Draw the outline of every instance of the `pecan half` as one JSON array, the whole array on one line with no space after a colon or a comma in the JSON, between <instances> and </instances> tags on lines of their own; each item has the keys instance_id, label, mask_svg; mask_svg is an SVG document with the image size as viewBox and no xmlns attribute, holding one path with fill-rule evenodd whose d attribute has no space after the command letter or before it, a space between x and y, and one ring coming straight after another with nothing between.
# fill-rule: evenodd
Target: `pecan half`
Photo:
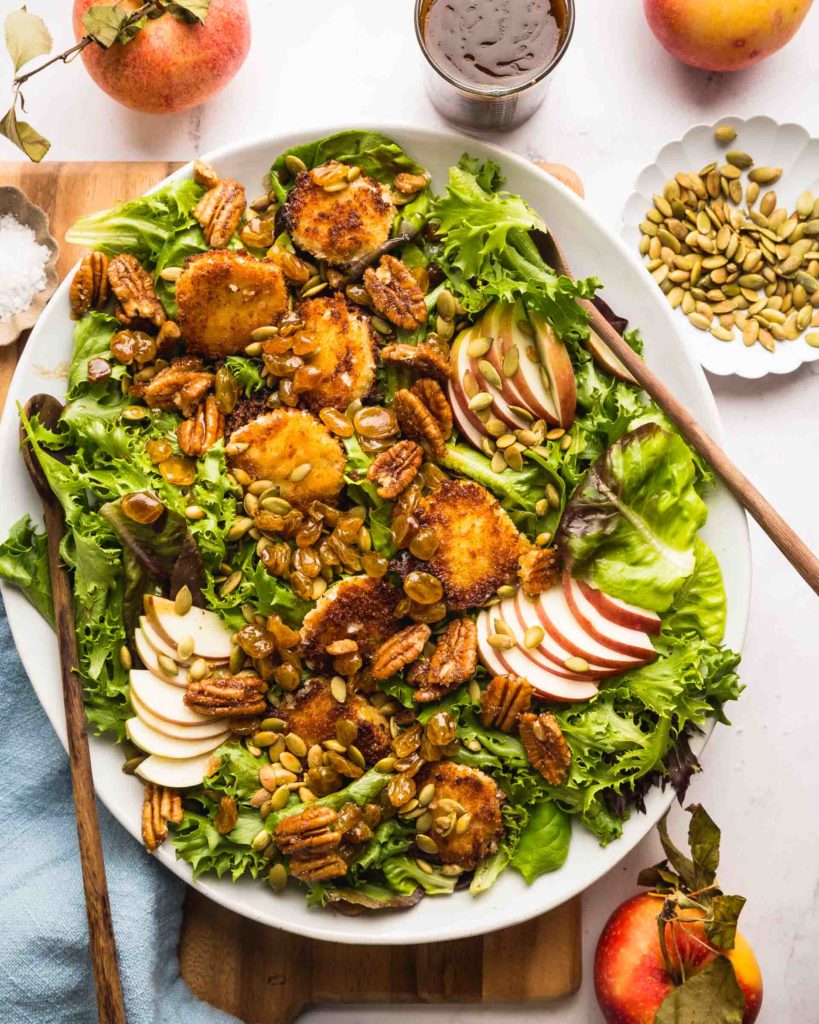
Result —
<instances>
[{"instance_id":1,"label":"pecan half","mask_svg":"<svg viewBox=\"0 0 819 1024\"><path fill-rule=\"evenodd\" d=\"M395 498L407 488L417 474L423 461L424 453L420 445L410 439L398 442L376 456L368 469L367 478L377 483L376 492L379 497L389 500Z\"/></svg>"},{"instance_id":2,"label":"pecan half","mask_svg":"<svg viewBox=\"0 0 819 1024\"><path fill-rule=\"evenodd\" d=\"M393 410L402 432L408 437L422 444L435 458L442 458L446 455L445 439L440 426L431 412L418 395L407 389L399 389L393 399Z\"/></svg>"},{"instance_id":3,"label":"pecan half","mask_svg":"<svg viewBox=\"0 0 819 1024\"><path fill-rule=\"evenodd\" d=\"M332 878L343 877L347 872L347 864L338 853L333 852L316 857L304 857L300 855L293 856L290 861L290 872L293 877L307 882L316 881Z\"/></svg>"},{"instance_id":4,"label":"pecan half","mask_svg":"<svg viewBox=\"0 0 819 1024\"><path fill-rule=\"evenodd\" d=\"M558 580L560 572L558 551L556 547L544 548L532 547L519 558L518 576L524 591L530 596L535 596L552 587Z\"/></svg>"},{"instance_id":5,"label":"pecan half","mask_svg":"<svg viewBox=\"0 0 819 1024\"><path fill-rule=\"evenodd\" d=\"M260 678L252 676L236 676L238 677L205 679L198 681L192 681L188 686L184 696L184 702L191 708L201 714L213 717L249 717L264 714L267 706L263 696L267 689L266 685Z\"/></svg>"},{"instance_id":6,"label":"pecan half","mask_svg":"<svg viewBox=\"0 0 819 1024\"><path fill-rule=\"evenodd\" d=\"M550 785L561 785L568 777L571 761L571 752L556 718L550 713L533 714L525 713L518 719L520 736L528 758L533 766Z\"/></svg>"},{"instance_id":7,"label":"pecan half","mask_svg":"<svg viewBox=\"0 0 819 1024\"><path fill-rule=\"evenodd\" d=\"M167 821L177 824L182 821L183 813L180 793L168 787L158 786L150 782L145 785L142 815L142 838L147 851L152 854L168 836Z\"/></svg>"},{"instance_id":8,"label":"pecan half","mask_svg":"<svg viewBox=\"0 0 819 1024\"><path fill-rule=\"evenodd\" d=\"M89 252L84 255L70 285L70 301L73 319L79 319L92 309L101 309L109 298L108 258L103 252Z\"/></svg>"},{"instance_id":9,"label":"pecan half","mask_svg":"<svg viewBox=\"0 0 819 1024\"><path fill-rule=\"evenodd\" d=\"M464 617L450 622L440 637L435 651L431 657L425 679L420 690L415 692L414 699L421 703L437 700L468 679L474 674L477 666L477 630L475 622L471 619Z\"/></svg>"},{"instance_id":10,"label":"pecan half","mask_svg":"<svg viewBox=\"0 0 819 1024\"><path fill-rule=\"evenodd\" d=\"M181 338L181 331L175 321L167 320L161 327L155 340L157 355L162 356L167 356L174 348L176 344Z\"/></svg>"},{"instance_id":11,"label":"pecan half","mask_svg":"<svg viewBox=\"0 0 819 1024\"><path fill-rule=\"evenodd\" d=\"M211 248L218 249L226 247L238 227L244 213L246 205L245 188L232 178L219 181L202 196L194 210L194 216L201 226L207 243Z\"/></svg>"},{"instance_id":12,"label":"pecan half","mask_svg":"<svg viewBox=\"0 0 819 1024\"><path fill-rule=\"evenodd\" d=\"M224 836L229 834L237 824L238 818L238 808L236 800L232 797L223 795L220 799L219 806L214 818L214 828L219 834Z\"/></svg>"},{"instance_id":13,"label":"pecan half","mask_svg":"<svg viewBox=\"0 0 819 1024\"><path fill-rule=\"evenodd\" d=\"M214 188L219 182L218 172L208 163L200 159L195 159L193 169L193 178L196 183L208 189Z\"/></svg>"},{"instance_id":14,"label":"pecan half","mask_svg":"<svg viewBox=\"0 0 819 1024\"><path fill-rule=\"evenodd\" d=\"M446 355L439 346L423 340L416 345L401 343L395 343L384 346L380 351L381 360L385 362L407 367L413 371L435 379L442 383L446 383L450 378L450 370L449 361Z\"/></svg>"},{"instance_id":15,"label":"pecan half","mask_svg":"<svg viewBox=\"0 0 819 1024\"><path fill-rule=\"evenodd\" d=\"M335 850L341 840L341 833L336 830L337 814L332 808L321 806L307 806L304 811L284 818L276 825L274 832L274 840L280 852L288 857L297 854L302 858L319 857Z\"/></svg>"},{"instance_id":16,"label":"pecan half","mask_svg":"<svg viewBox=\"0 0 819 1024\"><path fill-rule=\"evenodd\" d=\"M177 438L180 449L184 454L193 457L203 457L209 450L224 434L224 416L219 412L214 395L208 395L203 403L199 405L193 417L182 421L177 428Z\"/></svg>"},{"instance_id":17,"label":"pecan half","mask_svg":"<svg viewBox=\"0 0 819 1024\"><path fill-rule=\"evenodd\" d=\"M528 712L530 708L533 689L526 679L516 675L507 674L494 677L482 695L481 702L481 721L486 728L493 727L509 733L517 722L518 716Z\"/></svg>"},{"instance_id":18,"label":"pecan half","mask_svg":"<svg viewBox=\"0 0 819 1024\"><path fill-rule=\"evenodd\" d=\"M123 323L129 324L139 321L148 322L158 329L164 324L167 318L163 307L156 293L152 278L135 257L129 253L120 253L108 263L108 282L117 302L115 313Z\"/></svg>"},{"instance_id":19,"label":"pecan half","mask_svg":"<svg viewBox=\"0 0 819 1024\"><path fill-rule=\"evenodd\" d=\"M180 410L184 416L191 416L214 383L214 375L202 369L200 361L186 357L175 361L157 374L142 389L132 388L131 394L137 397L143 397L147 405L152 408L159 408L167 411Z\"/></svg>"},{"instance_id":20,"label":"pecan half","mask_svg":"<svg viewBox=\"0 0 819 1024\"><path fill-rule=\"evenodd\" d=\"M370 667L374 679L385 680L416 660L422 652L431 632L428 625L421 623L404 628L382 643L375 653Z\"/></svg>"},{"instance_id":21,"label":"pecan half","mask_svg":"<svg viewBox=\"0 0 819 1024\"><path fill-rule=\"evenodd\" d=\"M425 188L429 182L428 176L424 174L414 174L405 172L401 172L395 176L393 184L396 190L400 193L407 195L415 194Z\"/></svg>"},{"instance_id":22,"label":"pecan half","mask_svg":"<svg viewBox=\"0 0 819 1024\"><path fill-rule=\"evenodd\" d=\"M364 272L364 287L369 295L374 309L392 323L406 330L413 330L424 323L427 317L427 311L423 293L408 267L393 256L383 255L377 269L370 267Z\"/></svg>"},{"instance_id":23,"label":"pecan half","mask_svg":"<svg viewBox=\"0 0 819 1024\"><path fill-rule=\"evenodd\" d=\"M447 397L438 382L429 378L420 378L413 386L411 390L422 401L436 421L445 440L451 436L454 424L452 408Z\"/></svg>"}]
</instances>

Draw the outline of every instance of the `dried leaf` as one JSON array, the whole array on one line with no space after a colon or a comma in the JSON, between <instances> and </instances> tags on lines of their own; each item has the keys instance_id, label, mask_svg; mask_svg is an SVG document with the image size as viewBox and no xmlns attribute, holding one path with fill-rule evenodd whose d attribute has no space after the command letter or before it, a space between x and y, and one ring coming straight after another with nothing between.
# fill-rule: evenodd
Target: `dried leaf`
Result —
<instances>
[{"instance_id":1,"label":"dried leaf","mask_svg":"<svg viewBox=\"0 0 819 1024\"><path fill-rule=\"evenodd\" d=\"M169 12L178 16L182 13L191 17L201 24L204 24L210 5L210 0L176 0L168 5Z\"/></svg>"},{"instance_id":2,"label":"dried leaf","mask_svg":"<svg viewBox=\"0 0 819 1024\"><path fill-rule=\"evenodd\" d=\"M689 825L689 845L691 850L696 878L695 882L696 888L702 888L713 884L719 862L720 830L700 804L692 804L687 809L692 815Z\"/></svg>"},{"instance_id":3,"label":"dried leaf","mask_svg":"<svg viewBox=\"0 0 819 1024\"><path fill-rule=\"evenodd\" d=\"M83 26L87 34L93 37L100 46L107 49L116 43L124 44L133 38L147 22L145 17L126 25L129 19L130 12L117 6L96 5L89 8L83 19Z\"/></svg>"},{"instance_id":4,"label":"dried leaf","mask_svg":"<svg viewBox=\"0 0 819 1024\"><path fill-rule=\"evenodd\" d=\"M733 965L725 956L719 956L700 972L692 976L683 984L672 990L660 1006L654 1019L655 1024L742 1024L745 1008L745 997L737 981Z\"/></svg>"},{"instance_id":5,"label":"dried leaf","mask_svg":"<svg viewBox=\"0 0 819 1024\"><path fill-rule=\"evenodd\" d=\"M677 887L677 877L674 873L667 870L665 866L667 862L663 861L661 863L641 870L637 878L637 884L641 886L645 886L659 892L674 891Z\"/></svg>"},{"instance_id":6,"label":"dried leaf","mask_svg":"<svg viewBox=\"0 0 819 1024\"><path fill-rule=\"evenodd\" d=\"M28 12L25 6L19 10L11 12L6 17L4 26L6 47L11 57L16 72L32 59L49 53L53 44L51 35L42 19Z\"/></svg>"},{"instance_id":7,"label":"dried leaf","mask_svg":"<svg viewBox=\"0 0 819 1024\"><path fill-rule=\"evenodd\" d=\"M659 837L670 866L678 873L685 886L692 891L695 887L696 872L693 862L678 849L671 840L668 833L667 821L668 813L659 820L657 827Z\"/></svg>"},{"instance_id":8,"label":"dried leaf","mask_svg":"<svg viewBox=\"0 0 819 1024\"><path fill-rule=\"evenodd\" d=\"M26 122L18 121L13 106L0 123L0 134L6 137L16 146L25 153L28 158L34 162L40 162L49 150L51 145L49 141L42 136Z\"/></svg>"},{"instance_id":9,"label":"dried leaf","mask_svg":"<svg viewBox=\"0 0 819 1024\"><path fill-rule=\"evenodd\" d=\"M709 911L705 923L705 931L710 941L715 945L723 949L734 949L738 919L746 901L744 897L736 895L716 895L711 899Z\"/></svg>"}]
</instances>

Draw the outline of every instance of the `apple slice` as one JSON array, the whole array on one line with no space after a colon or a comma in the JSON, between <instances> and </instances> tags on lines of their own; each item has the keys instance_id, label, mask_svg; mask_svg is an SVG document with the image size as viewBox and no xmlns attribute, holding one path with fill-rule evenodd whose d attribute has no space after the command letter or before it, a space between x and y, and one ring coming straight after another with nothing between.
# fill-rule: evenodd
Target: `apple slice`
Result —
<instances>
[{"instance_id":1,"label":"apple slice","mask_svg":"<svg viewBox=\"0 0 819 1024\"><path fill-rule=\"evenodd\" d=\"M481 389L491 395L493 401L488 411L512 430L528 428L531 424L526 418L514 412L500 389L486 380L479 368L479 360L468 355L469 344L473 339L484 336L483 331L478 328L473 328L469 337L461 337L457 358L457 377L461 387L463 404L468 407L469 398L462 383L470 373ZM483 319L478 327L483 326Z\"/></svg>"},{"instance_id":2,"label":"apple slice","mask_svg":"<svg viewBox=\"0 0 819 1024\"><path fill-rule=\"evenodd\" d=\"M589 335L584 344L586 348L593 357L595 361L616 378L633 385L638 385L638 383L630 372L622 362L602 339L591 329Z\"/></svg>"},{"instance_id":3,"label":"apple slice","mask_svg":"<svg viewBox=\"0 0 819 1024\"><path fill-rule=\"evenodd\" d=\"M196 786L203 782L213 755L209 752L192 758L172 759L156 755L150 756L137 767L136 774L145 781L157 785L180 789Z\"/></svg>"},{"instance_id":4,"label":"apple slice","mask_svg":"<svg viewBox=\"0 0 819 1024\"><path fill-rule=\"evenodd\" d=\"M169 645L176 649L181 641L189 637L193 639L193 657L200 657L216 662L224 662L229 659L232 649L232 635L229 629L215 613L207 609L193 607L184 615L178 615L173 601L158 596L147 596L146 605L149 620L155 631Z\"/></svg>"},{"instance_id":5,"label":"apple slice","mask_svg":"<svg viewBox=\"0 0 819 1024\"><path fill-rule=\"evenodd\" d=\"M662 623L661 618L656 612L642 608L606 594L602 591L592 587L584 581L578 580L577 584L584 597L603 615L610 620L627 628L641 630L652 635L660 633Z\"/></svg>"},{"instance_id":6,"label":"apple slice","mask_svg":"<svg viewBox=\"0 0 819 1024\"><path fill-rule=\"evenodd\" d=\"M641 631L630 629L612 621L604 616L586 598L577 583L567 572L563 574L563 592L568 606L574 617L590 636L614 650L624 654L638 658L645 662L651 661L656 657L656 653L647 634Z\"/></svg>"},{"instance_id":7,"label":"apple slice","mask_svg":"<svg viewBox=\"0 0 819 1024\"><path fill-rule=\"evenodd\" d=\"M503 363L510 350L516 347L518 351L518 368L509 380L509 386L518 397L512 403L528 409L536 419L541 418L552 424L558 423L558 412L553 397L547 389L541 376L541 360L534 338L527 335L519 324L528 322L522 302L510 303L498 303L491 310L492 324L495 330L496 343L490 360L501 375Z\"/></svg>"},{"instance_id":8,"label":"apple slice","mask_svg":"<svg viewBox=\"0 0 819 1024\"><path fill-rule=\"evenodd\" d=\"M158 678L182 689L188 688L187 670L178 667L176 674L172 675L164 673L159 664L156 650L151 645L146 638L145 631L140 627L135 630L134 639L134 644L137 653L145 668Z\"/></svg>"},{"instance_id":9,"label":"apple slice","mask_svg":"<svg viewBox=\"0 0 819 1024\"><path fill-rule=\"evenodd\" d=\"M161 680L150 671L138 670L131 670L129 677L131 697L135 696L151 713L166 721L181 725L198 726L205 724L214 724L214 719L203 715L192 709L184 702L185 691L174 684ZM216 720L215 724L220 727L212 731L216 733L227 728L227 722Z\"/></svg>"},{"instance_id":10,"label":"apple slice","mask_svg":"<svg viewBox=\"0 0 819 1024\"><path fill-rule=\"evenodd\" d=\"M489 614L480 614L477 622L479 655L484 666L494 675L513 674L523 677L530 683L540 698L560 702L575 703L584 701L596 696L599 688L592 682L577 682L565 679L534 665L518 647L503 651L494 650L488 643L490 633Z\"/></svg>"},{"instance_id":11,"label":"apple slice","mask_svg":"<svg viewBox=\"0 0 819 1024\"><path fill-rule=\"evenodd\" d=\"M448 385L448 395L453 411L454 418L459 431L466 440L477 449L481 451L481 443L486 435L483 423L474 411L468 408L467 397L463 389L462 382L458 376L457 362L458 346L469 343L473 334L473 328L461 333L456 341L451 353L451 363L452 371Z\"/></svg>"},{"instance_id":12,"label":"apple slice","mask_svg":"<svg viewBox=\"0 0 819 1024\"><path fill-rule=\"evenodd\" d=\"M221 734L219 730L224 731L224 722L206 722L202 725L183 725L165 720L155 715L145 707L132 691L130 698L132 706L138 718L150 727L166 736L184 739L199 739Z\"/></svg>"},{"instance_id":13,"label":"apple slice","mask_svg":"<svg viewBox=\"0 0 819 1024\"><path fill-rule=\"evenodd\" d=\"M574 420L576 405L576 384L574 372L566 346L559 340L551 327L540 314L531 310L529 318L535 332L535 337L541 360L551 386L551 393L560 427L568 428Z\"/></svg>"},{"instance_id":14,"label":"apple slice","mask_svg":"<svg viewBox=\"0 0 819 1024\"><path fill-rule=\"evenodd\" d=\"M139 618L139 626L142 631L144 638L150 645L157 655L163 655L182 665L189 665L193 657L184 660L179 657L176 645L169 642L157 629L155 624L146 615Z\"/></svg>"},{"instance_id":15,"label":"apple slice","mask_svg":"<svg viewBox=\"0 0 819 1024\"><path fill-rule=\"evenodd\" d=\"M211 737L196 739L182 739L164 735L144 723L141 719L135 717L125 721L126 732L130 740L147 753L176 760L204 754L215 749L231 735L229 729Z\"/></svg>"},{"instance_id":16,"label":"apple slice","mask_svg":"<svg viewBox=\"0 0 819 1024\"><path fill-rule=\"evenodd\" d=\"M620 653L603 644L589 635L569 611L561 585L557 585L537 596L534 606L537 612L539 622L554 640L574 656L580 657L592 664L625 671L643 663L643 659Z\"/></svg>"}]
</instances>

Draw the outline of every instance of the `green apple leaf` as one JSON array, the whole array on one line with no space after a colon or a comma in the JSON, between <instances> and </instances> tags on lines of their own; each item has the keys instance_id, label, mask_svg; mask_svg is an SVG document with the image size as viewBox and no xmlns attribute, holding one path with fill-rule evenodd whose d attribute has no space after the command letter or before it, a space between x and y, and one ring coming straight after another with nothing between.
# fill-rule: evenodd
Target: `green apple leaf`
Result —
<instances>
[{"instance_id":1,"label":"green apple leaf","mask_svg":"<svg viewBox=\"0 0 819 1024\"><path fill-rule=\"evenodd\" d=\"M705 920L705 931L710 941L715 945L723 949L734 949L738 919L746 901L744 897L736 895L715 895L711 900L708 913Z\"/></svg>"},{"instance_id":2,"label":"green apple leaf","mask_svg":"<svg viewBox=\"0 0 819 1024\"><path fill-rule=\"evenodd\" d=\"M6 47L11 57L16 72L32 59L49 53L52 47L52 37L43 20L39 17L28 12L24 5L20 10L10 12L6 17L4 25Z\"/></svg>"},{"instance_id":3,"label":"green apple leaf","mask_svg":"<svg viewBox=\"0 0 819 1024\"><path fill-rule=\"evenodd\" d=\"M685 982L671 991L659 1008L654 1019L654 1024L742 1024L745 1008L745 997L737 981L733 965L727 957L719 956L700 972L692 976Z\"/></svg>"},{"instance_id":4,"label":"green apple leaf","mask_svg":"<svg viewBox=\"0 0 819 1024\"><path fill-rule=\"evenodd\" d=\"M173 14L177 16L186 15L204 25L207 16L210 4L210 0L173 0L173 2L168 4L168 10Z\"/></svg>"},{"instance_id":5,"label":"green apple leaf","mask_svg":"<svg viewBox=\"0 0 819 1024\"><path fill-rule=\"evenodd\" d=\"M89 8L83 19L83 26L87 34L91 36L102 48L107 49L116 44L124 44L131 40L143 28L148 18L144 16L134 20L129 12L117 6L96 5Z\"/></svg>"},{"instance_id":6,"label":"green apple leaf","mask_svg":"<svg viewBox=\"0 0 819 1024\"><path fill-rule=\"evenodd\" d=\"M14 107L12 107L0 122L0 134L6 137L16 146L25 153L28 158L34 162L40 162L46 154L50 148L50 142L41 135L26 122L18 121Z\"/></svg>"},{"instance_id":7,"label":"green apple leaf","mask_svg":"<svg viewBox=\"0 0 819 1024\"><path fill-rule=\"evenodd\" d=\"M719 862L720 830L700 804L692 804L687 809L692 815L689 825L689 843L696 875L695 886L699 889L713 884Z\"/></svg>"}]
</instances>

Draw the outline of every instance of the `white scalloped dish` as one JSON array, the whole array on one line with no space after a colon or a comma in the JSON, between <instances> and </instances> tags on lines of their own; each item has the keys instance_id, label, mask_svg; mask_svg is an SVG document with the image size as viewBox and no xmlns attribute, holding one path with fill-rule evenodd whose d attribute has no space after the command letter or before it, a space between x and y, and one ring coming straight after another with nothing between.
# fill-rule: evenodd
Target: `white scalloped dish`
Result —
<instances>
[{"instance_id":1,"label":"white scalloped dish","mask_svg":"<svg viewBox=\"0 0 819 1024\"><path fill-rule=\"evenodd\" d=\"M751 155L756 165L781 167L784 173L774 186L780 205L792 210L798 196L807 190L819 193L819 139L811 137L805 128L793 123L779 124L770 118L759 116L748 120L732 117L722 118L710 125L701 124L693 127L679 141L670 143L661 149L655 161L641 172L623 211L622 235L632 252L637 253L640 237L639 225L653 204L653 194L662 193L664 184L679 171L695 171L722 156L729 149L739 149ZM688 350L708 371L721 376L734 375L749 379L757 379L770 373L783 374L791 373L804 363L819 360L819 349L808 345L804 333L794 341L778 342L773 354L758 344L746 348L738 331L733 341L722 341L694 327L680 310L675 310L674 315L678 330ZM715 141L714 130L717 125L731 125L737 132L737 139L727 146Z\"/></svg>"}]
</instances>

